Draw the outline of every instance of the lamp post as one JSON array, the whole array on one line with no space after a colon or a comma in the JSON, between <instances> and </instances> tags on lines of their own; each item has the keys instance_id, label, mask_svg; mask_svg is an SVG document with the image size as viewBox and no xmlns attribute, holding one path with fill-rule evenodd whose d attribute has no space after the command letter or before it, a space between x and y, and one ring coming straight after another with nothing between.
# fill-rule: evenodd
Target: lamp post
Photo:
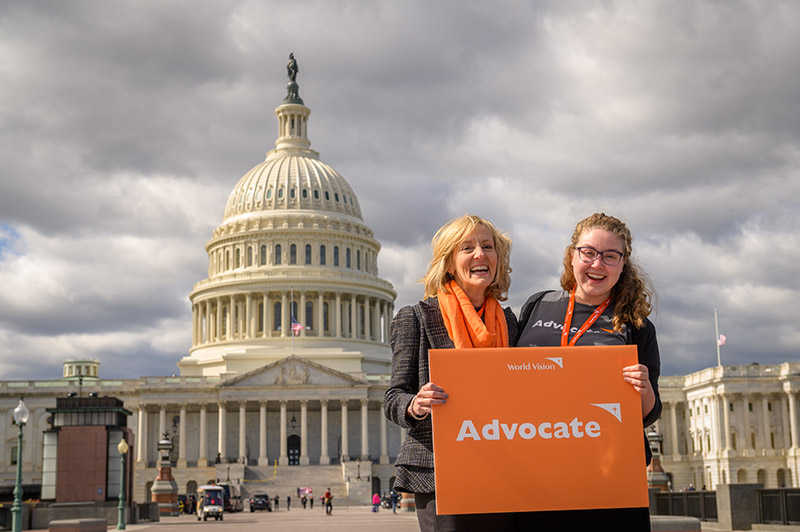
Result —
<instances>
[{"instance_id":1,"label":"lamp post","mask_svg":"<svg viewBox=\"0 0 800 532\"><path fill-rule=\"evenodd\" d=\"M22 528L22 518L21 514L22 510L21 504L22 492L22 456L23 428L29 418L30 413L21 397L18 405L13 412L14 423L19 426L18 438L16 480L14 491L14 501L11 509L12 517L12 532L21 532Z\"/></svg>"},{"instance_id":2,"label":"lamp post","mask_svg":"<svg viewBox=\"0 0 800 532\"><path fill-rule=\"evenodd\" d=\"M118 515L117 530L126 530L125 519L125 460L129 447L125 438L124 432L117 448L120 454L121 460L121 472L120 487L118 511Z\"/></svg>"}]
</instances>

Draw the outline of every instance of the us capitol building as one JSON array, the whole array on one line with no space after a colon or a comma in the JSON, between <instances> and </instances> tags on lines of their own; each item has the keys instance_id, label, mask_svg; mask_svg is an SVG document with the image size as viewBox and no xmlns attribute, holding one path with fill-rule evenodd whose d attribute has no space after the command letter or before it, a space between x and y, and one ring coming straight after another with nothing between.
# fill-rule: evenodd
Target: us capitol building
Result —
<instances>
[{"instance_id":1,"label":"us capitol building","mask_svg":"<svg viewBox=\"0 0 800 532\"><path fill-rule=\"evenodd\" d=\"M378 276L377 261L380 246L363 220L357 197L345 179L312 151L308 135L310 110L299 96L294 59L290 60L287 96L277 108L278 138L264 161L242 176L229 196L222 221L205 247L209 258L208 277L195 285L190 295L192 310L192 348L178 363L180 376L110 380L101 378L97 360L67 360L60 380L0 381L0 408L5 414L0 429L0 486L14 486L17 438L12 413L21 395L32 413L23 433L23 485L42 485L42 499L53 498L55 478L48 463L48 418L57 398L73 393L118 397L132 414L127 420L134 433L134 500L144 502L157 475L157 441L167 432L173 443L173 473L181 494L217 478L241 486L243 496L257 489L284 496L299 486L312 486L317 495L330 486L339 498L365 505L374 491L388 492L394 472L392 462L406 433L383 416L383 399L391 370L389 330L395 296L392 285ZM768 487L800 485L800 416L797 405L800 388L800 362L769 366L715 367L685 376L660 378L664 412L655 427L663 438L662 463L676 491L691 483L713 489L717 483L762 482Z\"/></svg>"}]
</instances>

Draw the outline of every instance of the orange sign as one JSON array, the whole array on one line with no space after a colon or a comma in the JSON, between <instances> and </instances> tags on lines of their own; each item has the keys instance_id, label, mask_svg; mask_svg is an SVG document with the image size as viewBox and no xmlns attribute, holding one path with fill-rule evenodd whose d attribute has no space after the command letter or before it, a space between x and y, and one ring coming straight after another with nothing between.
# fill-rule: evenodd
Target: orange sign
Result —
<instances>
[{"instance_id":1,"label":"orange sign","mask_svg":"<svg viewBox=\"0 0 800 532\"><path fill-rule=\"evenodd\" d=\"M434 406L432 414L437 508L439 514L638 507L648 506L640 395L622 378L622 368L637 363L636 346L595 346L591 347L555 347L430 350L430 379L450 395L446 405Z\"/></svg>"}]
</instances>

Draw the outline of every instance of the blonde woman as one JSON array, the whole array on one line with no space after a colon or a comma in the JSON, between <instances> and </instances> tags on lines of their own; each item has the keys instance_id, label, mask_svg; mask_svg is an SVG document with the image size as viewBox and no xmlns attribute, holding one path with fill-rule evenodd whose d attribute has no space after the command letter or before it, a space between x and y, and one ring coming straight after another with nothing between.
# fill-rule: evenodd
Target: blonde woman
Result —
<instances>
[{"instance_id":1,"label":"blonde woman","mask_svg":"<svg viewBox=\"0 0 800 532\"><path fill-rule=\"evenodd\" d=\"M420 531L438 531L487 530L503 526L509 516L502 514L436 515L435 502L434 467L430 413L433 408L447 401L447 392L429 380L428 349L514 346L517 340L517 321L512 311L501 307L510 285L510 239L495 228L491 221L467 214L451 221L438 230L432 241L432 258L422 281L425 287L425 299L414 305L401 308L392 322L391 337L393 356L391 384L385 395L385 411L387 418L409 431L395 462L398 470L393 489L414 494Z\"/></svg>"}]
</instances>

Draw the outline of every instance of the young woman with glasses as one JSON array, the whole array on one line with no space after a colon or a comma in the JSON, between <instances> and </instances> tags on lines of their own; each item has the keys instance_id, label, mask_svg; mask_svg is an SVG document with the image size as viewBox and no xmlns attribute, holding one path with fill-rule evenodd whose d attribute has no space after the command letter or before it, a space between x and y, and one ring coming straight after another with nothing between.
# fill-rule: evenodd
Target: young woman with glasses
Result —
<instances>
[{"instance_id":1,"label":"young woman with glasses","mask_svg":"<svg viewBox=\"0 0 800 532\"><path fill-rule=\"evenodd\" d=\"M541 292L530 297L523 307L519 322L520 337L516 345L520 347L545 346L638 345L638 364L622 368L622 378L636 389L641 398L644 428L657 421L662 409L657 383L660 372L660 360L655 328L650 319L652 293L645 278L632 259L632 234L620 219L596 212L578 223L564 254L564 270L561 277L561 290ZM646 509L610 509L561 512L540 512L528 514L531 525L544 526L549 530L573 530L589 524L596 529L599 522L613 523L638 521L649 530L649 516ZM646 460L649 465L652 455L645 437Z\"/></svg>"}]
</instances>

